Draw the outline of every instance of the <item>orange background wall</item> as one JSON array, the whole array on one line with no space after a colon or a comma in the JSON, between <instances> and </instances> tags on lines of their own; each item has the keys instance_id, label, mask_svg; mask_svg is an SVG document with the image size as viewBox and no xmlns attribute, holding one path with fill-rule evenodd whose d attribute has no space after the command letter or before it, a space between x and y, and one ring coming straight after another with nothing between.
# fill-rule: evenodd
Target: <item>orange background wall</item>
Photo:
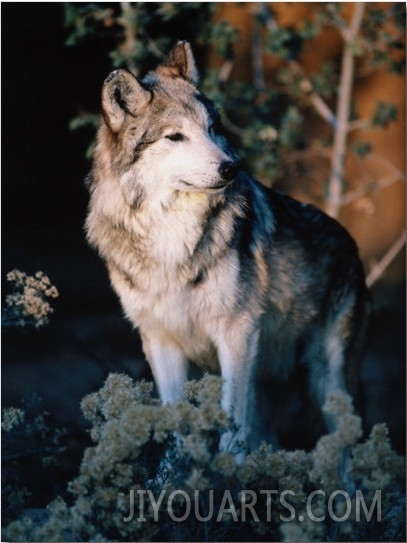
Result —
<instances>
[{"instance_id":1,"label":"orange background wall","mask_svg":"<svg viewBox=\"0 0 407 543\"><path fill-rule=\"evenodd\" d=\"M348 152L346 163L345 176L349 189L368 182L376 181L395 171L405 175L406 149L406 87L405 76L392 73L383 68L355 78L353 90L353 102L359 118L366 119L371 118L378 101L391 102L398 108L398 119L385 128L377 127L350 132L349 141L353 143L358 140L369 142L373 147L372 153L361 159ZM343 207L339 218L357 240L367 270L371 261L380 258L399 236L405 226L405 181L400 174L400 179L385 188L371 192L367 195ZM230 77L250 81L252 76L251 50L253 27L252 11L257 8L255 3L239 4L226 2L219 5L217 18L229 21L240 32L236 49L236 60ZM326 62L341 56L343 45L342 37L336 29L324 27L317 37L307 42L299 60L305 74L310 77ZM269 3L279 26L298 27L315 14L316 5L312 3L284 3ZM266 82L270 83L277 68L282 66L283 61L266 53L263 58ZM293 185L289 181L284 190L301 199L308 199L301 187L301 182L297 180ZM348 20L352 16L354 3L344 4L344 15ZM309 130L310 135L317 129L326 130L324 126L305 123L304 130ZM399 277L404 271L403 261L392 268L392 273ZM322 187L322 177L330 173L322 168L314 174L317 182L319 175ZM219 65L219 60L213 54L210 60L212 65ZM387 4L374 4L377 9ZM335 102L331 106L335 112Z\"/></svg>"}]
</instances>

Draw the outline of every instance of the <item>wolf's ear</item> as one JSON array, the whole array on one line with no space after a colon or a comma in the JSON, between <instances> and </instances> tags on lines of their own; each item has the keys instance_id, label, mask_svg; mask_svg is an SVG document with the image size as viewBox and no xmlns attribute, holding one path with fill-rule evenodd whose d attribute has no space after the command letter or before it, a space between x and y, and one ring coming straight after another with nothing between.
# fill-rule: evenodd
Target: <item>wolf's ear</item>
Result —
<instances>
[{"instance_id":1,"label":"wolf's ear","mask_svg":"<svg viewBox=\"0 0 407 543\"><path fill-rule=\"evenodd\" d=\"M149 101L150 97L150 92L143 87L133 75L125 70L120 69L112 72L107 78L104 83L102 91L102 106L104 118L113 132L118 132L123 124L126 115L134 116L137 109Z\"/></svg>"},{"instance_id":2,"label":"wolf's ear","mask_svg":"<svg viewBox=\"0 0 407 543\"><path fill-rule=\"evenodd\" d=\"M180 76L196 86L199 81L199 76L190 44L186 41L178 41L171 50L166 60L164 61L163 66L170 68L174 68Z\"/></svg>"}]
</instances>

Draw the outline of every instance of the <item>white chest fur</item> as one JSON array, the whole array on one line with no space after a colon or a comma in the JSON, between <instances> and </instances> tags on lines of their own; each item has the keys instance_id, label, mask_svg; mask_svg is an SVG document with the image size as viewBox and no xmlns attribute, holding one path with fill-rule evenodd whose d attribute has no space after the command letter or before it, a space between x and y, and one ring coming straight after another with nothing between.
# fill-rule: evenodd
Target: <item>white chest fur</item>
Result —
<instances>
[{"instance_id":1,"label":"white chest fur","mask_svg":"<svg viewBox=\"0 0 407 543\"><path fill-rule=\"evenodd\" d=\"M206 363L212 358L220 332L219 322L225 322L225 326L236 302L236 286L239 267L237 253L227 245L232 232L231 224L233 217L228 213L227 218L212 225L211 240L212 249L207 253L201 253L198 248L202 238L208 234L205 219L208 215L208 197L203 194L181 195L168 209L160 201L153 207L133 213L128 210L120 215L109 212L105 205L102 213L96 213L88 219L88 235L107 262L112 284L120 298L124 311L131 322L144 334L165 336L182 348L188 358L198 362L202 360Z\"/></svg>"}]
</instances>

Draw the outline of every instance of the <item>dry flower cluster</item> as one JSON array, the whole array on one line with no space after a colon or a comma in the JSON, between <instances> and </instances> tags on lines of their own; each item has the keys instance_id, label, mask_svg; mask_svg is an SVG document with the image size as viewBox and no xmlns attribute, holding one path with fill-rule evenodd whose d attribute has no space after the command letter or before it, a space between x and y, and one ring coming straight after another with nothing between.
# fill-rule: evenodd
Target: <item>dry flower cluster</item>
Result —
<instances>
[{"instance_id":1,"label":"dry flower cluster","mask_svg":"<svg viewBox=\"0 0 407 543\"><path fill-rule=\"evenodd\" d=\"M65 451L64 442L67 431L62 428L57 428L51 424L51 418L49 414L41 409L42 401L35 393L21 401L21 407L6 407L2 409L2 440L1 444L2 464L2 489L1 493L2 503L2 521L4 526L23 512L38 505L37 497L43 492L44 497L50 495L46 489L47 484L51 490L57 472L60 455ZM40 490L33 484L33 479L40 482ZM48 480L44 482L43 477L44 475Z\"/></svg>"},{"instance_id":2,"label":"dry flower cluster","mask_svg":"<svg viewBox=\"0 0 407 543\"><path fill-rule=\"evenodd\" d=\"M58 291L56 287L52 285L49 278L42 271L36 272L34 276L30 276L16 269L11 271L7 275L7 280L13 284L13 292L6 296L3 312L2 321L2 326L22 326L30 325L38 328L48 323L48 317L54 310L45 298L54 298L58 297Z\"/></svg>"},{"instance_id":3,"label":"dry flower cluster","mask_svg":"<svg viewBox=\"0 0 407 543\"><path fill-rule=\"evenodd\" d=\"M275 450L265 444L239 462L231 453L219 452L219 438L224 432L236 430L220 407L221 378L207 375L201 380L188 383L185 389L185 400L171 406L164 406L152 396L152 384L147 382L134 383L130 377L122 374L110 374L102 388L97 392L86 396L82 402L83 415L92 425L90 432L94 444L85 450L78 477L68 485L73 499L68 503L59 497L49 505L41 524L28 517L12 522L4 531L3 537L9 541L241 541L342 541L403 540L401 504L403 500L404 460L392 450L385 425L375 426L366 442L360 443L361 421L353 412L350 399L342 393L332 394L325 408L336 422L336 430L319 441L312 452ZM308 495L315 489L324 489L327 497L335 488L347 491L354 506L356 489L363 492L367 505L371 504L377 489L381 490L381 522L358 521L353 513L343 522L334 522L327 516L327 502L318 495L313 501L313 514L319 517L326 515L326 522L315 522L307 515L306 504ZM172 492L171 513L180 519L185 512L185 499L190 499L192 511L209 520L202 522L192 513L181 522L174 521L168 511L169 497ZM137 498L140 493L153 499L144 499L142 513L136 499L134 517L129 520L129 492ZM281 520L289 513L282 507L280 495L288 490L287 500L298 514L289 522ZM257 519L244 504L250 503L254 495L258 498L253 509ZM341 517L343 504L339 502L335 504L335 514ZM213 499L214 512L212 516L208 497ZM159 509L152 506L163 500Z\"/></svg>"},{"instance_id":4,"label":"dry flower cluster","mask_svg":"<svg viewBox=\"0 0 407 543\"><path fill-rule=\"evenodd\" d=\"M8 432L23 422L25 418L25 413L23 409L14 407L11 407L2 409L2 416L1 427L3 431Z\"/></svg>"}]
</instances>

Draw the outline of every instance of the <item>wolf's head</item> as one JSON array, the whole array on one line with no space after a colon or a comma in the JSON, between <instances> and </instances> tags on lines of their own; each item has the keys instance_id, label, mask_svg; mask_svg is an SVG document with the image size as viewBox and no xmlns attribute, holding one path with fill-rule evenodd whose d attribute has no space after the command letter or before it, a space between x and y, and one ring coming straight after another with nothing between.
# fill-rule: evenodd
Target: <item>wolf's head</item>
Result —
<instances>
[{"instance_id":1,"label":"wolf's head","mask_svg":"<svg viewBox=\"0 0 407 543\"><path fill-rule=\"evenodd\" d=\"M179 192L219 193L237 177L239 171L236 159L226 140L219 132L219 115L209 100L201 94L197 87L198 75L190 45L186 42L178 42L173 48L165 61L142 80L138 80L130 73L124 70L117 70L111 73L105 81L102 92L102 102L103 118L98 137L98 144L95 155L95 163L102 161L104 165L103 170L118 182L126 202L132 206L138 206L146 198L158 198L164 200Z\"/></svg>"}]
</instances>

